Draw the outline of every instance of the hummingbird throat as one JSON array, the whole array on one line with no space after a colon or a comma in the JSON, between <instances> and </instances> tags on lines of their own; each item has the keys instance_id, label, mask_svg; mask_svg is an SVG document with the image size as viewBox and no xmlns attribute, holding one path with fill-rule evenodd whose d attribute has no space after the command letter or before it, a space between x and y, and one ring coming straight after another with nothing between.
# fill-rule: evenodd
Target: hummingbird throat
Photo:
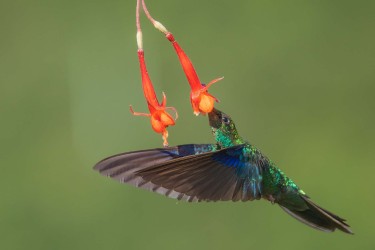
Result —
<instances>
[{"instance_id":1,"label":"hummingbird throat","mask_svg":"<svg viewBox=\"0 0 375 250\"><path fill-rule=\"evenodd\" d=\"M217 129L212 127L212 132L214 137L217 144L222 148L232 147L232 146L244 144L244 142L242 138L240 137L235 129L229 132L230 131L224 131L221 129Z\"/></svg>"}]
</instances>

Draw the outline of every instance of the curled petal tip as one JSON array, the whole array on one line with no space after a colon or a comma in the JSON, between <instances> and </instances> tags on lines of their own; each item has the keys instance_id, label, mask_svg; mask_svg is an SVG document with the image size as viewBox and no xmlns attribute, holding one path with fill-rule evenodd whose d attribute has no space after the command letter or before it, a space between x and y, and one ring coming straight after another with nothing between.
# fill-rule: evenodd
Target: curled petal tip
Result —
<instances>
[{"instance_id":1,"label":"curled petal tip","mask_svg":"<svg viewBox=\"0 0 375 250\"><path fill-rule=\"evenodd\" d=\"M169 110L171 110L175 113L175 117L174 120L176 121L178 118L178 113L176 109L177 108L171 107L166 107L165 110L171 109Z\"/></svg>"},{"instance_id":2,"label":"curled petal tip","mask_svg":"<svg viewBox=\"0 0 375 250\"><path fill-rule=\"evenodd\" d=\"M164 109L166 106L166 95L163 91L162 93L162 97L163 96L162 102L160 106L162 106Z\"/></svg>"},{"instance_id":3,"label":"curled petal tip","mask_svg":"<svg viewBox=\"0 0 375 250\"><path fill-rule=\"evenodd\" d=\"M152 115L147 113L142 113L136 112L134 111L132 105L129 105L129 109L132 115L137 116L144 116L148 117Z\"/></svg>"},{"instance_id":4,"label":"curled petal tip","mask_svg":"<svg viewBox=\"0 0 375 250\"><path fill-rule=\"evenodd\" d=\"M215 83L223 79L224 79L224 77L221 77L217 78L211 81L206 85L204 86L203 90L208 90L209 87Z\"/></svg>"}]
</instances>

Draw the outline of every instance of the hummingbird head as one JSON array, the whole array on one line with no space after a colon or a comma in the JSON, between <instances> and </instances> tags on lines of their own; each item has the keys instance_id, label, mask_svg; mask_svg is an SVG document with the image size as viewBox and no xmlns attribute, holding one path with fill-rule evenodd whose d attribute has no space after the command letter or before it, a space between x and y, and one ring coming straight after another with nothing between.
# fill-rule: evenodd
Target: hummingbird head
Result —
<instances>
[{"instance_id":1,"label":"hummingbird head","mask_svg":"<svg viewBox=\"0 0 375 250\"><path fill-rule=\"evenodd\" d=\"M219 129L221 128L228 123L229 123L230 117L221 111L214 108L208 115L209 120L209 124L212 128L213 129Z\"/></svg>"},{"instance_id":2,"label":"hummingbird head","mask_svg":"<svg viewBox=\"0 0 375 250\"><path fill-rule=\"evenodd\" d=\"M235 125L233 121L230 117L230 116L214 108L209 114L208 112L209 124L212 129L213 134L218 144L222 147L228 147L239 144L242 144L242 141L238 135Z\"/></svg>"}]
</instances>

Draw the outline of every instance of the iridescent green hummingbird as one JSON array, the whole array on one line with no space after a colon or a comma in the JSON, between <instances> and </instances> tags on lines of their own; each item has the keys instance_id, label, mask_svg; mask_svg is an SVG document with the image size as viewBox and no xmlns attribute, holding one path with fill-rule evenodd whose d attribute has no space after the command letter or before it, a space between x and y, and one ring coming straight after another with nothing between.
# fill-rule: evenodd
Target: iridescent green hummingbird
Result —
<instances>
[{"instance_id":1,"label":"iridescent green hummingbird","mask_svg":"<svg viewBox=\"0 0 375 250\"><path fill-rule=\"evenodd\" d=\"M211 128L217 144L193 144L123 153L109 157L97 163L94 169L105 175L122 182L180 200L185 200L190 202L199 201L249 201L263 198L273 203L277 203L284 211L300 221L316 229L328 232L338 229L346 233L353 234L344 219L324 209L312 202L308 196L288 177L255 147L240 137L232 120L229 116L214 108L208 115Z\"/></svg>"}]
</instances>

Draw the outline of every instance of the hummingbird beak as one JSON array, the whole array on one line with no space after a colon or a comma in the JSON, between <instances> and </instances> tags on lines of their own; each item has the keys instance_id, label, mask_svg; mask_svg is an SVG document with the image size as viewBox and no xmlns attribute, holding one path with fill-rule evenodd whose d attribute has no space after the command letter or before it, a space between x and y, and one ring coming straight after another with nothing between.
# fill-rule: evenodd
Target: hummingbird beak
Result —
<instances>
[{"instance_id":1,"label":"hummingbird beak","mask_svg":"<svg viewBox=\"0 0 375 250\"><path fill-rule=\"evenodd\" d=\"M209 125L213 128L217 129L221 127L221 122L222 116L221 111L218 110L214 108L209 114L208 112L209 124Z\"/></svg>"}]
</instances>

